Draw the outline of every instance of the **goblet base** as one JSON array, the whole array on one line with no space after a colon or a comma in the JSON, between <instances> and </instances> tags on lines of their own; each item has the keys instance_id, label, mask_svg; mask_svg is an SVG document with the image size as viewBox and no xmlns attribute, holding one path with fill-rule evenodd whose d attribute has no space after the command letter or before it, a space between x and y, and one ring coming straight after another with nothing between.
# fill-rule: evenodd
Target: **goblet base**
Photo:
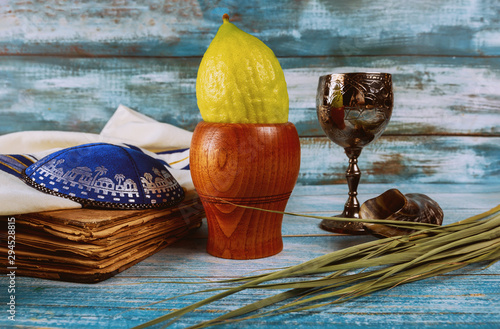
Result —
<instances>
[{"instance_id":1,"label":"goblet base","mask_svg":"<svg viewBox=\"0 0 500 329\"><path fill-rule=\"evenodd\" d=\"M358 222L339 221L327 220L323 220L320 224L320 228L327 231L335 233L351 235L366 235L371 234L365 230L362 223ZM349 217L344 214L340 214L331 217L337 217L344 218Z\"/></svg>"}]
</instances>

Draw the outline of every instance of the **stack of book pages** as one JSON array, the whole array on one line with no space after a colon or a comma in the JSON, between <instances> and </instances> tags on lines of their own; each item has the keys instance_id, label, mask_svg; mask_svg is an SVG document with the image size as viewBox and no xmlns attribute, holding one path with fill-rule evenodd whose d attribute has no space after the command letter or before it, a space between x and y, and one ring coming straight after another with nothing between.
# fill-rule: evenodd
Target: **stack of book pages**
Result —
<instances>
[{"instance_id":1,"label":"stack of book pages","mask_svg":"<svg viewBox=\"0 0 500 329\"><path fill-rule=\"evenodd\" d=\"M2 241L7 241L9 219L15 218L15 259L16 275L85 283L99 282L119 273L189 234L193 230L201 226L201 222L205 214L198 195L194 191L187 194L183 202L175 207L164 209L132 210L108 210L86 209L64 210L0 217L0 236ZM6 255L0 259L1 270L4 272L13 265L8 263L8 251L7 244L1 243L0 253Z\"/></svg>"}]
</instances>

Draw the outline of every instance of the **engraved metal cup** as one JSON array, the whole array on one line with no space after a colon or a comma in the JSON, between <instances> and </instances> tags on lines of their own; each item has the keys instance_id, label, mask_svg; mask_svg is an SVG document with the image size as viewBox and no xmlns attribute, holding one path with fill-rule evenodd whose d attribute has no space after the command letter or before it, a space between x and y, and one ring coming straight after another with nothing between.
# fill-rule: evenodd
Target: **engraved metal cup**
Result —
<instances>
[{"instance_id":1,"label":"engraved metal cup","mask_svg":"<svg viewBox=\"0 0 500 329\"><path fill-rule=\"evenodd\" d=\"M376 140L383 132L389 122L392 112L393 104L392 75L385 73L345 73L325 75L319 78L316 102L317 113L320 124L327 137L340 146L344 148L349 161L349 165L346 174L347 183L349 188L348 198L342 214L336 217L355 218L360 218L359 213L360 206L357 197L357 189L361 174L357 161L363 147ZM366 234L361 223L349 222L341 222L325 220L319 225L326 230L339 233L352 234Z\"/></svg>"}]
</instances>

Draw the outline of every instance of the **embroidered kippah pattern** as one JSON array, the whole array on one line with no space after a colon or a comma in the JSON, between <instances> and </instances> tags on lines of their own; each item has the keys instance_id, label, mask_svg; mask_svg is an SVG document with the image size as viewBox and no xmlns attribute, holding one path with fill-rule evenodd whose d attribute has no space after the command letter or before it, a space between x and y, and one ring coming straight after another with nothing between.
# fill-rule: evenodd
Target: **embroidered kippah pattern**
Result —
<instances>
[{"instance_id":1,"label":"embroidered kippah pattern","mask_svg":"<svg viewBox=\"0 0 500 329\"><path fill-rule=\"evenodd\" d=\"M27 183L44 192L68 198L78 202L85 206L92 207L122 209L164 207L176 205L184 199L184 191L162 162L148 155L136 148L104 143L93 143L61 150L54 153L36 162L25 170L23 177Z\"/></svg>"}]
</instances>

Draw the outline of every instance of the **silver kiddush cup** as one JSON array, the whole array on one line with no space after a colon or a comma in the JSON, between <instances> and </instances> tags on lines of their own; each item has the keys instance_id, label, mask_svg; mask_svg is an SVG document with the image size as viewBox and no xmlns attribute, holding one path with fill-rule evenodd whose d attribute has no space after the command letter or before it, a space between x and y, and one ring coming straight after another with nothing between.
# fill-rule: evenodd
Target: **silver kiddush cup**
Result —
<instances>
[{"instance_id":1,"label":"silver kiddush cup","mask_svg":"<svg viewBox=\"0 0 500 329\"><path fill-rule=\"evenodd\" d=\"M348 198L342 214L335 216L346 218L360 218L359 213L360 205L357 198L357 189L361 175L357 162L363 148L380 137L386 128L392 115L393 103L392 76L387 73L346 73L325 75L320 77L317 92L316 105L318 119L323 130L328 138L338 145L344 148L346 154L349 159L349 164L346 174L347 183L349 188ZM337 233L352 234L366 234L361 223L357 222L324 220L320 225L323 229Z\"/></svg>"}]
</instances>

